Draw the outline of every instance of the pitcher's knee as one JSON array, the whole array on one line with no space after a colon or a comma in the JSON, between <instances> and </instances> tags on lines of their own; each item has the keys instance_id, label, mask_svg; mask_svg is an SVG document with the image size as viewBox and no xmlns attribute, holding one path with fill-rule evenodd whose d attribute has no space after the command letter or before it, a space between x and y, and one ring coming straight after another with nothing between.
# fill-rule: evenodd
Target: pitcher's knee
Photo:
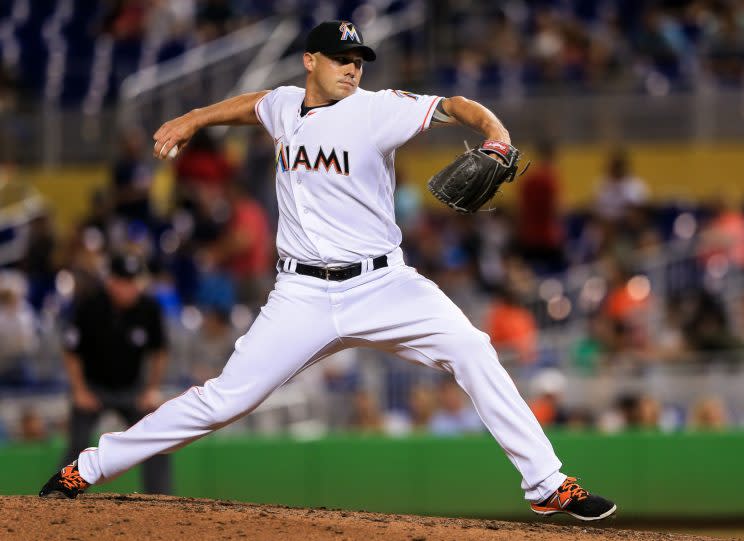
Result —
<instances>
[{"instance_id":1,"label":"pitcher's knee","mask_svg":"<svg viewBox=\"0 0 744 541\"><path fill-rule=\"evenodd\" d=\"M203 405L205 415L210 427L218 427L223 426L240 417L249 413L259 405L261 401L254 398L255 394L246 389L245 392L237 392L233 390L226 392L219 387L219 379L214 380L210 380L202 387L197 387L200 401Z\"/></svg>"},{"instance_id":2,"label":"pitcher's knee","mask_svg":"<svg viewBox=\"0 0 744 541\"><path fill-rule=\"evenodd\" d=\"M497 362L497 357L490 343L490 338L484 333L473 327L462 332L452 335L445 345L447 355L451 357L455 364L485 362Z\"/></svg>"}]
</instances>

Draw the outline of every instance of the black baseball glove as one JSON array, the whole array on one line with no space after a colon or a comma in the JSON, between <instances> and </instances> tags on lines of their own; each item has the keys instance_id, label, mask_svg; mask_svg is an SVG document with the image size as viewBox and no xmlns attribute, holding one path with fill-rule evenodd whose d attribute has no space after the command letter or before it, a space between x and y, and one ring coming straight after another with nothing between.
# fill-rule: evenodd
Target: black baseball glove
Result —
<instances>
[{"instance_id":1,"label":"black baseball glove","mask_svg":"<svg viewBox=\"0 0 744 541\"><path fill-rule=\"evenodd\" d=\"M450 164L434 175L428 182L428 188L436 198L460 213L472 213L477 211L497 193L503 183L513 181L517 174L520 153L515 147L503 142L486 140L479 146L460 155Z\"/></svg>"}]
</instances>

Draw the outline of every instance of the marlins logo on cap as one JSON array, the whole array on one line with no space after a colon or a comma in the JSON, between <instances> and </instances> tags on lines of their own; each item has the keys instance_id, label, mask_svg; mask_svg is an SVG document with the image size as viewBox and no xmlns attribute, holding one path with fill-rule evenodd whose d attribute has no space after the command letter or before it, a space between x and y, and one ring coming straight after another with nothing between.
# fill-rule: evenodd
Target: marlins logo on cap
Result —
<instances>
[{"instance_id":1,"label":"marlins logo on cap","mask_svg":"<svg viewBox=\"0 0 744 541\"><path fill-rule=\"evenodd\" d=\"M361 41L359 37L356 29L352 23L348 21L342 21L339 27L339 31L341 32L341 40L344 41L348 40L355 41L361 43Z\"/></svg>"},{"instance_id":2,"label":"marlins logo on cap","mask_svg":"<svg viewBox=\"0 0 744 541\"><path fill-rule=\"evenodd\" d=\"M310 53L320 52L326 55L340 54L350 50L355 50L361 53L363 60L368 62L376 60L376 55L372 48L364 44L364 38L362 32L352 22L343 20L331 20L320 23L308 33L305 50Z\"/></svg>"}]
</instances>

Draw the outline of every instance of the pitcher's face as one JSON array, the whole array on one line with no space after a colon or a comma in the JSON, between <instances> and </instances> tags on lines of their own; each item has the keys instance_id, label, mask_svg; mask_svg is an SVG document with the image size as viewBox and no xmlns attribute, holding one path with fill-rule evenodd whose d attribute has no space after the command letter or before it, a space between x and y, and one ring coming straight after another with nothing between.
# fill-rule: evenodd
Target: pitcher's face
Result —
<instances>
[{"instance_id":1,"label":"pitcher's face","mask_svg":"<svg viewBox=\"0 0 744 541\"><path fill-rule=\"evenodd\" d=\"M315 53L305 53L303 59L305 67L311 80L321 91L326 99L338 101L347 97L354 93L359 84L363 71L363 61L361 53L353 50L342 53L327 55L319 52Z\"/></svg>"}]
</instances>

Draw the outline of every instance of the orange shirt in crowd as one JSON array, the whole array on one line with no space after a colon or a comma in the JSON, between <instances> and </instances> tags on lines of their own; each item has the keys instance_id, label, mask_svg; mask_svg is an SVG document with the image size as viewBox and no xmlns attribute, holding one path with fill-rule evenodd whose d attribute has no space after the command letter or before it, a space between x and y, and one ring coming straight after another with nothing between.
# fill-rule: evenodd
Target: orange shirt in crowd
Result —
<instances>
[{"instance_id":1,"label":"orange shirt in crowd","mask_svg":"<svg viewBox=\"0 0 744 541\"><path fill-rule=\"evenodd\" d=\"M500 302L496 302L489 310L486 319L486 329L491 338L492 343L497 350L501 347L515 351L522 363L531 363L536 360L537 346L537 327L533 315L525 308Z\"/></svg>"},{"instance_id":2,"label":"orange shirt in crowd","mask_svg":"<svg viewBox=\"0 0 744 541\"><path fill-rule=\"evenodd\" d=\"M649 296L638 298L632 296L627 285L617 287L611 291L606 300L605 309L606 315L617 321L626 321L634 318L649 308Z\"/></svg>"},{"instance_id":3,"label":"orange shirt in crowd","mask_svg":"<svg viewBox=\"0 0 744 541\"><path fill-rule=\"evenodd\" d=\"M529 406L541 426L545 427L553 425L557 419L558 413L556 406L555 401L548 397L542 396L532 400L529 404Z\"/></svg>"},{"instance_id":4,"label":"orange shirt in crowd","mask_svg":"<svg viewBox=\"0 0 744 541\"><path fill-rule=\"evenodd\" d=\"M700 251L700 258L707 263L711 257L718 255L725 255L733 264L744 269L744 217L740 212L732 211L725 211L715 218L706 229L703 234L703 245Z\"/></svg>"}]
</instances>

